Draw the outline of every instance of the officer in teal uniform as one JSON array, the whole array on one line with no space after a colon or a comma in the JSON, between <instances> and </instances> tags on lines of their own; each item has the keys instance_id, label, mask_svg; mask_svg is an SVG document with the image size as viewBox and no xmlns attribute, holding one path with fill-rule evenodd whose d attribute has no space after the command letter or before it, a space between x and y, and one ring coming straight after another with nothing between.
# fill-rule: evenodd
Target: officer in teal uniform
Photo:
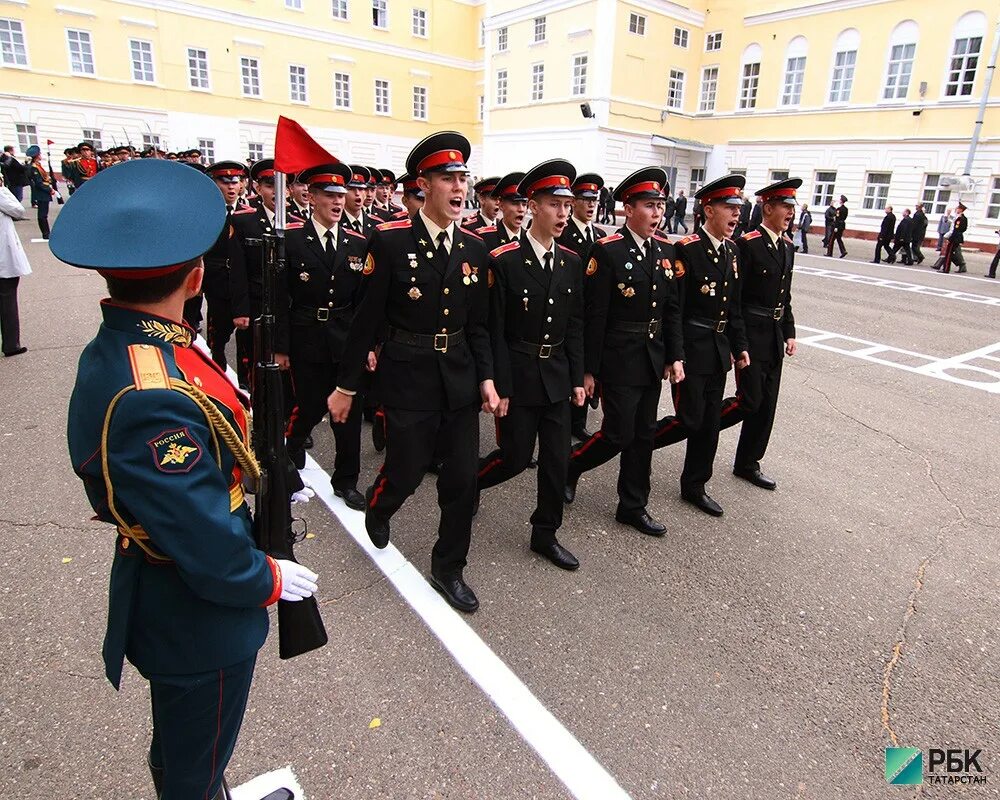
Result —
<instances>
[{"instance_id":1,"label":"officer in teal uniform","mask_svg":"<svg viewBox=\"0 0 1000 800\"><path fill-rule=\"evenodd\" d=\"M217 240L227 216L223 200L211 178L166 159L133 160L103 172L81 186L59 216L50 240L51 252L68 264L98 271L107 281L110 298L102 302L103 324L82 355L69 409L68 438L71 460L98 518L117 527L103 655L108 679L119 688L124 657L150 682L153 725L148 761L159 800L228 799L223 775L241 727L257 654L268 633L268 606L280 599L299 600L315 592L317 576L295 562L274 560L255 547L242 486L244 479L254 479L257 467L248 447L248 417L244 397L210 358L192 344L193 331L181 323L184 301L200 292L203 269L201 256Z\"/></svg>"}]
</instances>

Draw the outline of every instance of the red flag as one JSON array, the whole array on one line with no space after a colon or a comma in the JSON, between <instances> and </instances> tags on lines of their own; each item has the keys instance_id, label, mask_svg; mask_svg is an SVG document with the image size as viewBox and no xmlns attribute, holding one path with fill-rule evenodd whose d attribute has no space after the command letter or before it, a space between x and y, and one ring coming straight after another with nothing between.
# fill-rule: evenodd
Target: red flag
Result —
<instances>
[{"instance_id":1,"label":"red flag","mask_svg":"<svg viewBox=\"0 0 1000 800\"><path fill-rule=\"evenodd\" d=\"M54 140L48 139L47 139L46 143L48 144L46 145L51 145L55 143Z\"/></svg>"},{"instance_id":2,"label":"red flag","mask_svg":"<svg viewBox=\"0 0 1000 800\"><path fill-rule=\"evenodd\" d=\"M340 164L339 160L329 153L308 134L303 127L290 118L279 116L276 132L275 147L275 161L274 168L278 171L288 173L298 173L305 169L322 164Z\"/></svg>"}]
</instances>

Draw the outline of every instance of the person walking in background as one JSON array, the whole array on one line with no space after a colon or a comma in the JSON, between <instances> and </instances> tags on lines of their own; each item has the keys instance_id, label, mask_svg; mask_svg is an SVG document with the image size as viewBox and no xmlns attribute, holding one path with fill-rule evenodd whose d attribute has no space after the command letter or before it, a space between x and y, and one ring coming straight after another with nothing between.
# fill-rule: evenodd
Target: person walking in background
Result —
<instances>
[{"instance_id":1,"label":"person walking in background","mask_svg":"<svg viewBox=\"0 0 1000 800\"><path fill-rule=\"evenodd\" d=\"M840 258L846 257L847 252L842 239L843 234L846 228L846 220L848 216L847 199L845 195L840 195L840 204L835 210L833 225L828 239L826 256L832 257L833 247L835 243L839 245L840 254Z\"/></svg>"},{"instance_id":2,"label":"person walking in background","mask_svg":"<svg viewBox=\"0 0 1000 800\"><path fill-rule=\"evenodd\" d=\"M886 257L886 262L890 264L895 260L892 249L892 243L895 232L896 220L892 206L886 206L885 213L881 225L880 232L877 238L876 247L874 257L871 263L877 264L881 262L881 252L884 247Z\"/></svg>"},{"instance_id":3,"label":"person walking in background","mask_svg":"<svg viewBox=\"0 0 1000 800\"><path fill-rule=\"evenodd\" d=\"M966 207L960 201L957 205L953 225L946 235L944 245L939 258L933 268L944 273L950 273L952 262L958 267L957 272L962 274L968 271L961 248L968 225L968 220L964 214Z\"/></svg>"},{"instance_id":4,"label":"person walking in background","mask_svg":"<svg viewBox=\"0 0 1000 800\"><path fill-rule=\"evenodd\" d=\"M666 197L663 221L661 227L671 234L675 233L674 217L676 210L676 202L671 194Z\"/></svg>"},{"instance_id":5,"label":"person walking in background","mask_svg":"<svg viewBox=\"0 0 1000 800\"><path fill-rule=\"evenodd\" d=\"M824 231L824 235L822 243L824 248L826 248L832 235L836 214L836 210L832 197L824 214L824 220L825 226Z\"/></svg>"},{"instance_id":6,"label":"person walking in background","mask_svg":"<svg viewBox=\"0 0 1000 800\"><path fill-rule=\"evenodd\" d=\"M950 207L940 217L937 228L938 234L938 242L936 248L937 251L941 251L944 244L945 237L951 228L952 222L952 215Z\"/></svg>"},{"instance_id":7,"label":"person walking in background","mask_svg":"<svg viewBox=\"0 0 1000 800\"><path fill-rule=\"evenodd\" d=\"M812 217L807 205L803 203L798 223L799 229L800 249L803 254L808 254L808 241L807 236L812 224Z\"/></svg>"},{"instance_id":8,"label":"person walking in background","mask_svg":"<svg viewBox=\"0 0 1000 800\"><path fill-rule=\"evenodd\" d=\"M753 230L762 224L762 204L760 199L758 196L751 210L749 224L749 229Z\"/></svg>"},{"instance_id":9,"label":"person walking in background","mask_svg":"<svg viewBox=\"0 0 1000 800\"><path fill-rule=\"evenodd\" d=\"M14 220L24 219L26 215L23 205L10 190L5 187L2 179L0 179L0 343L4 357L9 357L23 354L28 349L21 345L17 293L20 277L30 274L31 270L25 253L13 224Z\"/></svg>"},{"instance_id":10,"label":"person walking in background","mask_svg":"<svg viewBox=\"0 0 1000 800\"><path fill-rule=\"evenodd\" d=\"M922 203L917 203L913 219L911 233L911 251L912 259L917 265L921 264L924 259L921 249L926 233L928 225L928 221Z\"/></svg>"},{"instance_id":11,"label":"person walking in background","mask_svg":"<svg viewBox=\"0 0 1000 800\"><path fill-rule=\"evenodd\" d=\"M37 207L37 219L42 239L48 240L49 236L49 224L48 220L49 206L56 193L53 183L53 179L42 164L40 147L33 144L26 152L31 161L29 167L29 181L31 188L31 203Z\"/></svg>"},{"instance_id":12,"label":"person walking in background","mask_svg":"<svg viewBox=\"0 0 1000 800\"><path fill-rule=\"evenodd\" d=\"M913 262L910 250L910 243L912 236L913 224L913 220L910 215L910 209L904 209L902 218L899 221L896 229L894 242L889 252L891 263L895 261L897 252L902 251L900 257L904 265L911 266Z\"/></svg>"},{"instance_id":13,"label":"person walking in background","mask_svg":"<svg viewBox=\"0 0 1000 800\"><path fill-rule=\"evenodd\" d=\"M678 233L680 227L683 227L685 235L689 232L685 221L687 205L687 199L683 189L680 189L675 200L675 208L673 233Z\"/></svg>"},{"instance_id":14,"label":"person walking in background","mask_svg":"<svg viewBox=\"0 0 1000 800\"><path fill-rule=\"evenodd\" d=\"M0 157L0 174L7 188L19 203L23 200L23 188L27 183L27 168L15 157L15 148L10 145L4 147L3 153Z\"/></svg>"},{"instance_id":15,"label":"person walking in background","mask_svg":"<svg viewBox=\"0 0 1000 800\"><path fill-rule=\"evenodd\" d=\"M1000 264L1000 243L998 243L997 250L993 258L988 272L983 276L988 278L995 279L998 267ZM995 232L1000 237L1000 229L996 229Z\"/></svg>"}]
</instances>

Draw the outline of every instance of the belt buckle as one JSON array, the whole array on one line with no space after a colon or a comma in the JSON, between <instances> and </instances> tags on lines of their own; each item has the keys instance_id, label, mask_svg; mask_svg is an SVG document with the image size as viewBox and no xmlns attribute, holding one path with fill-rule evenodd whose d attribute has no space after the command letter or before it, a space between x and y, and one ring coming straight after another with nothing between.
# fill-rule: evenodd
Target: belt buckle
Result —
<instances>
[{"instance_id":1,"label":"belt buckle","mask_svg":"<svg viewBox=\"0 0 1000 800\"><path fill-rule=\"evenodd\" d=\"M330 311L329 308L318 308L316 313L316 317L317 321L325 322L329 320Z\"/></svg>"},{"instance_id":2,"label":"belt buckle","mask_svg":"<svg viewBox=\"0 0 1000 800\"><path fill-rule=\"evenodd\" d=\"M776 321L780 321L783 315L784 309L784 305L776 307L773 311L773 319Z\"/></svg>"},{"instance_id":3,"label":"belt buckle","mask_svg":"<svg viewBox=\"0 0 1000 800\"><path fill-rule=\"evenodd\" d=\"M552 348L552 344L543 344L539 346L539 351L538 356L542 359L546 359L550 358Z\"/></svg>"},{"instance_id":4,"label":"belt buckle","mask_svg":"<svg viewBox=\"0 0 1000 800\"><path fill-rule=\"evenodd\" d=\"M727 321L725 320L721 320L716 324L715 331L720 334L725 332Z\"/></svg>"},{"instance_id":5,"label":"belt buckle","mask_svg":"<svg viewBox=\"0 0 1000 800\"><path fill-rule=\"evenodd\" d=\"M444 333L437 334L434 334L434 350L442 353L446 353L448 348L448 334ZM439 344L440 340L444 344Z\"/></svg>"}]
</instances>

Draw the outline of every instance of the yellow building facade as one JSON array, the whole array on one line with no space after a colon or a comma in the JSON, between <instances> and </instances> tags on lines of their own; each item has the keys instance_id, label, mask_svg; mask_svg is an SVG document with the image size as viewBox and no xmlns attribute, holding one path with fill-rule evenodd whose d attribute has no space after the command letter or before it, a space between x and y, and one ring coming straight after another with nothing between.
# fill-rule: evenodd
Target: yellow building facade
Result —
<instances>
[{"instance_id":1,"label":"yellow building facade","mask_svg":"<svg viewBox=\"0 0 1000 800\"><path fill-rule=\"evenodd\" d=\"M1000 80L994 81L986 102L982 136L966 181L960 181L1000 27L1000 7L977 0L919 4L904 0L722 0L682 4L661 0L484 0L216 0L200 4L171 0L0 0L0 133L6 145L52 138L54 151L97 133L102 145L154 142L169 150L200 146L218 159L269 156L278 114L293 116L343 160L399 167L413 142L435 129L456 128L474 141L473 171L481 175L525 168L546 157L568 157L582 170L599 170L612 185L637 166L660 164L670 172L674 191L692 192L703 182L729 171L743 171L751 191L787 173L804 178L803 199L820 210L832 196L847 195L854 230L877 230L886 203L900 209L924 200L932 222L960 197L969 207L971 239L993 243L1000 220Z\"/></svg>"}]
</instances>

